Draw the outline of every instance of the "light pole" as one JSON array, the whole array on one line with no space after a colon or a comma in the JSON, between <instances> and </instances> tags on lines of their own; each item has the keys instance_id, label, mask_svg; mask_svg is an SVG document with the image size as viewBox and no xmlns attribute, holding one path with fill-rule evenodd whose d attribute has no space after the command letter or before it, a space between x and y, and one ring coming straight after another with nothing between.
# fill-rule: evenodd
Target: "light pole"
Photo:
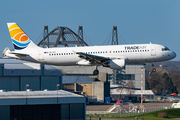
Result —
<instances>
[{"instance_id":1,"label":"light pole","mask_svg":"<svg viewBox=\"0 0 180 120\"><path fill-rule=\"evenodd\" d=\"M30 84L26 84L26 105L27 103L27 88L29 85Z\"/></svg>"},{"instance_id":2,"label":"light pole","mask_svg":"<svg viewBox=\"0 0 180 120\"><path fill-rule=\"evenodd\" d=\"M87 87L86 88L86 97L87 95L87 90L88 84L87 84L83 86Z\"/></svg>"},{"instance_id":3,"label":"light pole","mask_svg":"<svg viewBox=\"0 0 180 120\"><path fill-rule=\"evenodd\" d=\"M58 102L58 87L61 85L57 84L57 104Z\"/></svg>"}]
</instances>

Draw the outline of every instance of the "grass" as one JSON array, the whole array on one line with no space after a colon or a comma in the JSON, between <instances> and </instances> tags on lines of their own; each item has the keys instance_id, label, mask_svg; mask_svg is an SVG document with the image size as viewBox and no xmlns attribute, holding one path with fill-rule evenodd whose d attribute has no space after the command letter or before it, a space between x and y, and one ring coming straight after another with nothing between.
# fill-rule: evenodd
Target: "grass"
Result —
<instances>
[{"instance_id":1,"label":"grass","mask_svg":"<svg viewBox=\"0 0 180 120\"><path fill-rule=\"evenodd\" d=\"M90 117L93 118L100 118L98 117L105 118L110 118L121 119L119 118L128 119L135 119L135 117L138 117L139 120L141 119L142 120L144 117L144 120L167 120L173 118L180 118L180 109L168 109L164 110L156 111L152 112L139 115L137 115L130 117L123 117L119 114L115 114L101 115L95 115ZM168 117L164 118L160 118L158 117L158 113L166 113L166 116ZM85 116L88 118L91 116Z\"/></svg>"}]
</instances>

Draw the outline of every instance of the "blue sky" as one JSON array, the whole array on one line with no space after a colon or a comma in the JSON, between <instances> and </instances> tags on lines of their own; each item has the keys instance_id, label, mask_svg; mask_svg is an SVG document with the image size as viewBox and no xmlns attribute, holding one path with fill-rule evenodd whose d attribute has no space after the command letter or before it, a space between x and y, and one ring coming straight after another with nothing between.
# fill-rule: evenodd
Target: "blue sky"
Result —
<instances>
[{"instance_id":1,"label":"blue sky","mask_svg":"<svg viewBox=\"0 0 180 120\"><path fill-rule=\"evenodd\" d=\"M53 30L56 26L65 26L71 29L76 32L78 31L78 26L82 24L84 32L88 39L84 36L86 41L89 45L102 45L112 31L113 25L116 25L118 29L118 33L120 33L123 38L125 42L121 40L123 44L132 44L151 43L161 44L166 46L177 53L177 57L173 60L178 61L180 60L180 53L179 49L180 43L180 0L50 0L42 0L35 0L27 1L17 0L11 1L5 0L1 1L0 8L0 40L2 41L0 45L0 51L3 51L5 47L12 47L12 45L8 29L6 23L9 22L16 22L27 34L34 42L38 43L37 41L42 34L44 25L48 25L49 31ZM89 39L91 43L87 40Z\"/></svg>"}]
</instances>

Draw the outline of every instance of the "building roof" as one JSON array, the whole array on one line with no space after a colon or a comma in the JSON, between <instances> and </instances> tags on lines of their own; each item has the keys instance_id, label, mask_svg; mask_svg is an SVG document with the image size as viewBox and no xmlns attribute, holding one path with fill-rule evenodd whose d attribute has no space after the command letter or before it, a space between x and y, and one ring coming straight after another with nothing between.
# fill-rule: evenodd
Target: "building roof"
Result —
<instances>
[{"instance_id":1,"label":"building roof","mask_svg":"<svg viewBox=\"0 0 180 120\"><path fill-rule=\"evenodd\" d=\"M4 92L0 92L0 105L17 105L34 104L51 104L72 103L85 103L85 99L84 96L79 95L69 92L62 90L55 90L53 91L14 91Z\"/></svg>"}]
</instances>

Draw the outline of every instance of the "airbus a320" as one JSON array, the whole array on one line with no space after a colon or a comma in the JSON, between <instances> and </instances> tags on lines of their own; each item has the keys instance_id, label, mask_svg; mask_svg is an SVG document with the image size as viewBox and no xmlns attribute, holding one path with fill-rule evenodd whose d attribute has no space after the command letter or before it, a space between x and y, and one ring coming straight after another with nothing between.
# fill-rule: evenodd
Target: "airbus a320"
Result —
<instances>
[{"instance_id":1,"label":"airbus a320","mask_svg":"<svg viewBox=\"0 0 180 120\"><path fill-rule=\"evenodd\" d=\"M7 23L11 38L14 48L14 50L10 50L9 48L6 48L3 53L6 57L14 58L18 59L37 63L53 65L60 66L75 66L73 65L85 66L89 65L90 66L95 66L95 70L93 72L94 75L98 75L99 71L97 70L98 66L108 67L112 69L118 69L116 70L125 69L125 64L140 63L151 63L170 60L176 57L176 53L172 51L165 46L157 44L142 44L120 45L98 46L75 47L49 48L42 48L37 46L25 33L16 23ZM152 70L155 71L155 68Z\"/></svg>"}]
</instances>

